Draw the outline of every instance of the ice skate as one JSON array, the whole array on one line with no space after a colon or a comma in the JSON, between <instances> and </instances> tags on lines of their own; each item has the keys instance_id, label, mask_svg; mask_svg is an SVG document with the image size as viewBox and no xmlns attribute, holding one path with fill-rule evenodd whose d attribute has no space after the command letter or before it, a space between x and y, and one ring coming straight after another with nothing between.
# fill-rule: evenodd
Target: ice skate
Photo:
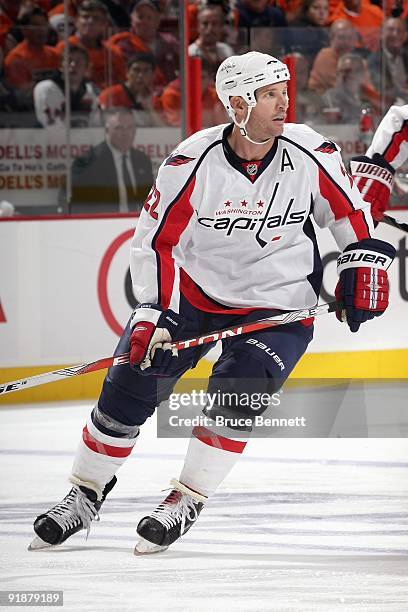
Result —
<instances>
[{"instance_id":1,"label":"ice skate","mask_svg":"<svg viewBox=\"0 0 408 612\"><path fill-rule=\"evenodd\" d=\"M34 523L34 529L36 536L29 546L28 550L39 550L62 544L68 538L82 529L86 529L88 536L92 520L99 521L99 511L107 495L115 485L117 480L115 475L110 482L104 488L101 501L98 501L96 492L90 488L80 485L74 485L70 491L62 501L43 514L37 517Z\"/></svg>"},{"instance_id":2,"label":"ice skate","mask_svg":"<svg viewBox=\"0 0 408 612\"><path fill-rule=\"evenodd\" d=\"M167 549L170 545L187 532L197 519L207 498L192 490L175 479L171 479L171 485L173 489L165 499L149 516L142 518L137 527L137 532L140 537L135 547L134 554L139 555L161 552Z\"/></svg>"}]
</instances>

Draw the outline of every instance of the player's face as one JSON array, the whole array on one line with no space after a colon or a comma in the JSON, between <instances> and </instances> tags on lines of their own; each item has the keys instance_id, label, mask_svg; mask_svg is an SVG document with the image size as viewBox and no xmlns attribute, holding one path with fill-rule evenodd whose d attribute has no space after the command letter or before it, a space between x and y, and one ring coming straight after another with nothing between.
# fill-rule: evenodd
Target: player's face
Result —
<instances>
[{"instance_id":1,"label":"player's face","mask_svg":"<svg viewBox=\"0 0 408 612\"><path fill-rule=\"evenodd\" d=\"M288 106L287 82L264 86L256 91L257 104L252 111L247 126L250 137L256 140L263 140L269 138L278 136L282 134Z\"/></svg>"}]
</instances>

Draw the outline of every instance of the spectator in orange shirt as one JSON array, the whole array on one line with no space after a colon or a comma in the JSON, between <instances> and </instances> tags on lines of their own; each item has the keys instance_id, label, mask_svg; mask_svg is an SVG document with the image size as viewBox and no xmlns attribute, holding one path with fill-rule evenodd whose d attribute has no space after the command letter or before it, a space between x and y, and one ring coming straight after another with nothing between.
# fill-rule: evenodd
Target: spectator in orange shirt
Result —
<instances>
[{"instance_id":1,"label":"spectator in orange shirt","mask_svg":"<svg viewBox=\"0 0 408 612\"><path fill-rule=\"evenodd\" d=\"M84 0L78 8L78 16L76 22L77 31L75 36L69 36L69 44L82 45L88 52L90 63L90 78L96 85L100 89L111 85L125 79L126 73L125 63L119 51L108 46L104 41L109 21L109 15L105 5L97 0ZM56 47L61 55L63 51L64 43L62 40Z\"/></svg>"},{"instance_id":2,"label":"spectator in orange shirt","mask_svg":"<svg viewBox=\"0 0 408 612\"><path fill-rule=\"evenodd\" d=\"M321 94L335 85L336 77L337 65L339 57L346 53L351 53L355 48L358 38L358 34L352 25L347 20L338 20L332 24L329 33L329 46L320 50L313 63L309 80L309 88Z\"/></svg>"},{"instance_id":3,"label":"spectator in orange shirt","mask_svg":"<svg viewBox=\"0 0 408 612\"><path fill-rule=\"evenodd\" d=\"M19 19L29 10L33 8L41 8L46 14L50 6L50 0L0 0L0 19L2 22L5 30L8 22L10 22L8 28L3 34L3 42L0 44L3 48L5 55L18 44L23 42L24 38L19 25ZM47 40L47 44L53 45L52 41Z\"/></svg>"},{"instance_id":4,"label":"spectator in orange shirt","mask_svg":"<svg viewBox=\"0 0 408 612\"><path fill-rule=\"evenodd\" d=\"M130 108L134 110L135 122L138 127L156 126L163 125L163 121L160 116L161 110L161 102L159 97L154 92L154 77L156 65L154 58L151 54L137 53L128 62L127 78L125 82L105 89L100 93L99 102L102 109L105 110L112 108Z\"/></svg>"},{"instance_id":5,"label":"spectator in orange shirt","mask_svg":"<svg viewBox=\"0 0 408 612\"><path fill-rule=\"evenodd\" d=\"M4 62L5 76L6 81L16 90L19 110L33 110L33 105L32 93L35 83L49 76L59 67L59 57L55 49L46 45L48 30L48 21L46 13L40 7L36 6L23 12L18 21L19 26L25 39L13 48L6 57Z\"/></svg>"},{"instance_id":6,"label":"spectator in orange shirt","mask_svg":"<svg viewBox=\"0 0 408 612\"><path fill-rule=\"evenodd\" d=\"M202 127L204 128L227 122L228 121L224 109L220 103L215 90L211 76L211 67L207 63L202 61ZM161 100L164 115L165 119L169 125L176 127L180 126L181 122L181 86L180 79L178 78L166 87L162 93Z\"/></svg>"},{"instance_id":7,"label":"spectator in orange shirt","mask_svg":"<svg viewBox=\"0 0 408 612\"><path fill-rule=\"evenodd\" d=\"M160 22L161 17L159 3L155 0L136 0L133 5L131 13L131 31L115 34L108 41L110 48L120 51L126 62L136 52L149 53L154 55L157 67L155 77L155 85L163 86L175 78L178 71L179 61L179 43L172 34L159 32Z\"/></svg>"},{"instance_id":8,"label":"spectator in orange shirt","mask_svg":"<svg viewBox=\"0 0 408 612\"><path fill-rule=\"evenodd\" d=\"M371 3L370 0L344 0L334 13L332 17L333 22L339 19L344 19L350 22L359 33L361 40L361 45L373 52L377 50L379 46L381 28L384 18L384 14L381 8Z\"/></svg>"},{"instance_id":9,"label":"spectator in orange shirt","mask_svg":"<svg viewBox=\"0 0 408 612\"><path fill-rule=\"evenodd\" d=\"M358 39L358 35L354 28L348 21L342 20L338 20L333 23L330 29L330 46L322 49L317 55L313 64L309 80L309 88L321 95L335 86L336 82L337 67L339 58L347 53L356 52L356 43ZM364 59L364 76L362 90L365 97L370 100L373 108L378 109L379 103L379 95L373 86L370 80L367 63Z\"/></svg>"}]
</instances>

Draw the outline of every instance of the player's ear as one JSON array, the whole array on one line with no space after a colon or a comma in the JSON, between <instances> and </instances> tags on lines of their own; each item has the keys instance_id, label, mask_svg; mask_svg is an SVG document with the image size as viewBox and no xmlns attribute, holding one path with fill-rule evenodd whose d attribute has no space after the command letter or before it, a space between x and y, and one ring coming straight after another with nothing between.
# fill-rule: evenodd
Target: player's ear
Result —
<instances>
[{"instance_id":1,"label":"player's ear","mask_svg":"<svg viewBox=\"0 0 408 612\"><path fill-rule=\"evenodd\" d=\"M246 112L248 106L244 99L240 96L232 96L230 99L230 104L232 109L236 112Z\"/></svg>"}]
</instances>

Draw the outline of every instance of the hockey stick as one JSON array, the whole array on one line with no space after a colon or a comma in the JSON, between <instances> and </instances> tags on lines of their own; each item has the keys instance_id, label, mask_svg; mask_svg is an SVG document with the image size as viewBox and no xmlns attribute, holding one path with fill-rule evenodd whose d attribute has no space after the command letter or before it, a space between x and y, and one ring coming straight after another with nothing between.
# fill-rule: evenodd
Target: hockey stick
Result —
<instances>
[{"instance_id":1,"label":"hockey stick","mask_svg":"<svg viewBox=\"0 0 408 612\"><path fill-rule=\"evenodd\" d=\"M382 220L380 221L407 233L408 233L408 224L406 223L400 222L398 221L394 218L387 215L384 215Z\"/></svg>"},{"instance_id":2,"label":"hockey stick","mask_svg":"<svg viewBox=\"0 0 408 612\"><path fill-rule=\"evenodd\" d=\"M213 332L209 334L190 339L177 341L171 344L171 348L182 350L225 339L277 326L304 320L308 318L335 311L340 306L335 301L307 309L298 310L247 323ZM70 377L80 375L110 367L129 363L129 352L116 356L105 358L89 363L76 365L14 381L0 384L0 395L1 395L33 387Z\"/></svg>"}]
</instances>

